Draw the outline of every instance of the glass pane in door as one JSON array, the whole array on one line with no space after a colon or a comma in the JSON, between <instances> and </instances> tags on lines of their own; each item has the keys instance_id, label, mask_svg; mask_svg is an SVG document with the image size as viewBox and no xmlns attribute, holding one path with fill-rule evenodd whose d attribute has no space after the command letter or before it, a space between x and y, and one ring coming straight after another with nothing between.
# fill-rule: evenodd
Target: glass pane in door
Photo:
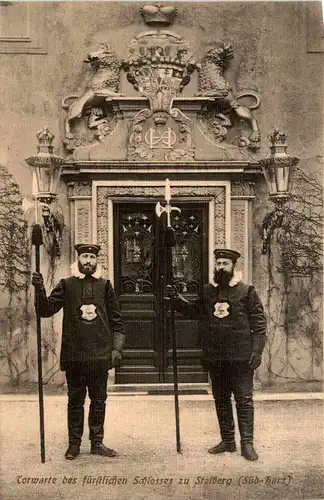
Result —
<instances>
[{"instance_id":1,"label":"glass pane in door","mask_svg":"<svg viewBox=\"0 0 324 500\"><path fill-rule=\"evenodd\" d=\"M121 214L119 242L120 250L120 272L119 276L120 282L120 293L133 293L138 294L153 293L153 266L154 254L153 256L154 244L153 215L151 211L129 212Z\"/></svg>"}]
</instances>

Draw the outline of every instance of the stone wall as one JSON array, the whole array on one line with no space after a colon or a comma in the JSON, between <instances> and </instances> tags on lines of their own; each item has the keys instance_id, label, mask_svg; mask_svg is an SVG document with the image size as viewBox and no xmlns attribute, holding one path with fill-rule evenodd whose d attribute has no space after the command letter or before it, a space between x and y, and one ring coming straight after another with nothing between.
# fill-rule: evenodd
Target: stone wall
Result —
<instances>
[{"instance_id":1,"label":"stone wall","mask_svg":"<svg viewBox=\"0 0 324 500\"><path fill-rule=\"evenodd\" d=\"M199 60L217 39L232 43L235 51L227 76L236 92L246 89L255 89L261 94L262 102L256 114L260 122L262 137L261 155L268 155L268 133L277 125L289 135L290 150L303 160L309 156L322 153L322 102L323 74L320 69L323 62L323 52L308 52L308 37L318 29L318 25L307 23L308 8L321 2L224 2L200 4L177 3L178 13L172 28L188 39ZM7 165L21 186L23 196L31 193L31 176L23 159L35 152L35 133L46 124L55 135L57 147L63 152L62 143L64 111L61 107L61 100L68 95L80 92L91 74L88 65L83 62L87 53L103 41L110 43L121 57L125 57L130 43L134 35L147 28L140 14L140 3L116 2L53 2L27 3L30 10L31 25L37 22L37 33L44 33L42 45L44 53L13 53L15 42L5 44L8 50L1 55L0 82L3 89L1 131L2 142L0 162ZM14 6L0 6L2 13L8 12L14 34L19 18L27 15L18 1ZM137 94L124 76L121 90L129 95ZM184 90L184 95L193 95L194 79Z\"/></svg>"},{"instance_id":2,"label":"stone wall","mask_svg":"<svg viewBox=\"0 0 324 500\"><path fill-rule=\"evenodd\" d=\"M16 2L12 5L0 5L1 13L7 19L0 43L1 60L0 73L0 85L2 89L0 133L2 138L0 149L0 165L8 168L17 183L24 198L32 199L32 175L24 159L35 154L36 145L35 133L46 124L55 135L56 152L63 157L66 153L63 147L65 110L62 109L62 101L68 94L80 94L91 74L88 65L83 62L87 53L102 42L110 43L120 57L126 57L131 39L146 27L140 13L140 3L136 2ZM255 112L261 131L261 146L259 158L269 155L267 135L277 126L289 136L289 153L300 157L300 167L307 172L317 168L308 160L323 154L323 48L321 44L322 28L320 2L253 2L177 3L178 14L171 29L187 37L198 61L220 39L234 46L234 57L225 78L232 84L235 93L248 89L255 90L261 95L261 105ZM260 232L262 218L271 208L264 183L257 182L256 197L252 204L251 213L252 220L251 237L253 264L252 277L264 301L267 301L268 278L266 261L260 254L261 245ZM70 261L69 222L69 208L67 186L61 181L59 199L67 226L62 259L55 273L55 281L68 273ZM136 92L123 74L121 82L121 91L135 96ZM196 91L197 80L195 75L182 94L189 97ZM60 318L55 318L54 331L59 332ZM30 40L23 38L29 28ZM267 375L264 370L260 376L265 380ZM17 37L12 43L7 37ZM43 264L47 257L43 254ZM314 376L319 377L318 369Z\"/></svg>"}]
</instances>

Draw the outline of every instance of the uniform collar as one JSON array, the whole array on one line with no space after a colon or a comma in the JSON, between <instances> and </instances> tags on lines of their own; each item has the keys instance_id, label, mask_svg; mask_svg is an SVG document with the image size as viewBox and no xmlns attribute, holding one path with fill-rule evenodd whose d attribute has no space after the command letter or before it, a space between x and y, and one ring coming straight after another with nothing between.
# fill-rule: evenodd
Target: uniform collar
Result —
<instances>
[{"instance_id":1,"label":"uniform collar","mask_svg":"<svg viewBox=\"0 0 324 500\"><path fill-rule=\"evenodd\" d=\"M240 271L235 271L234 274L229 283L229 287L233 287L238 284L238 283L242 281L242 272ZM211 283L214 287L218 287L218 283L215 283L213 280Z\"/></svg>"},{"instance_id":2,"label":"uniform collar","mask_svg":"<svg viewBox=\"0 0 324 500\"><path fill-rule=\"evenodd\" d=\"M85 274L81 273L79 270L77 261L75 261L71 266L71 272L72 276L76 277L80 279L84 279L85 278ZM96 279L98 280L102 275L102 269L100 264L98 264L97 267L96 271L91 276Z\"/></svg>"}]
</instances>

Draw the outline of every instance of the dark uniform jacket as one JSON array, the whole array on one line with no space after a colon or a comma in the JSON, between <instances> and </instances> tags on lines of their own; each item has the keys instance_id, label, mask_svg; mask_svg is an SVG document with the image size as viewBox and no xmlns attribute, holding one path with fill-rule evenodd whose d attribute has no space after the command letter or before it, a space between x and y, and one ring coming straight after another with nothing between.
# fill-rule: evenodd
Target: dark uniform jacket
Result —
<instances>
[{"instance_id":1,"label":"dark uniform jacket","mask_svg":"<svg viewBox=\"0 0 324 500\"><path fill-rule=\"evenodd\" d=\"M63 320L62 339L60 360L61 370L65 370L71 362L97 361L102 360L108 362L111 369L111 351L114 349L122 351L125 338L124 326L117 298L110 281L102 278L98 279L92 276L87 276L82 279L74 276L61 280L48 297L43 287L41 294L40 311L42 317L51 317L63 307Z\"/></svg>"},{"instance_id":2,"label":"dark uniform jacket","mask_svg":"<svg viewBox=\"0 0 324 500\"><path fill-rule=\"evenodd\" d=\"M203 363L206 367L211 366L216 362L222 360L234 361L239 360L243 361L248 360L253 352L262 354L267 339L266 332L266 319L261 301L254 287L240 282L236 282L223 291L218 286L211 283L205 286L202 296L198 300L187 302L181 296L173 300L174 309L187 316L200 319L200 334L203 357Z\"/></svg>"}]
</instances>

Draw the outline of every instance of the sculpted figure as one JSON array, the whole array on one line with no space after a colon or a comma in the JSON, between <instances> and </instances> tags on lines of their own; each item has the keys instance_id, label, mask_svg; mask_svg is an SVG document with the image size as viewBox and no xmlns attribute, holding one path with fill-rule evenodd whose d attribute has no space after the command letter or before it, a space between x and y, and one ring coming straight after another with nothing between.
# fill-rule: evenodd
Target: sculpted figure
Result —
<instances>
[{"instance_id":1,"label":"sculpted figure","mask_svg":"<svg viewBox=\"0 0 324 500\"><path fill-rule=\"evenodd\" d=\"M91 104L95 97L99 95L104 97L121 96L122 94L118 93L119 87L119 74L121 66L121 62L117 57L114 51L106 44L100 44L97 50L88 54L88 56L85 62L90 63L95 72L95 73L89 81L82 95L78 96L68 96L63 103L63 107L67 108L65 102L73 97L78 97L69 107L66 123L66 134L67 138L73 138L70 129L70 122L74 119L81 116L85 107Z\"/></svg>"},{"instance_id":2,"label":"sculpted figure","mask_svg":"<svg viewBox=\"0 0 324 500\"><path fill-rule=\"evenodd\" d=\"M223 112L233 110L239 119L242 119L248 123L252 131L249 139L252 147L259 149L260 134L257 120L252 115L251 110L259 106L259 99L253 91L242 92L235 96L230 85L225 79L223 75L229 61L233 58L234 54L233 48L228 44L226 45L222 43L207 52L201 62L201 68L199 74L198 86L199 90L196 96L214 97L220 100L220 107ZM251 109L247 107L239 103L238 99L244 96L252 96L258 101Z\"/></svg>"}]
</instances>

